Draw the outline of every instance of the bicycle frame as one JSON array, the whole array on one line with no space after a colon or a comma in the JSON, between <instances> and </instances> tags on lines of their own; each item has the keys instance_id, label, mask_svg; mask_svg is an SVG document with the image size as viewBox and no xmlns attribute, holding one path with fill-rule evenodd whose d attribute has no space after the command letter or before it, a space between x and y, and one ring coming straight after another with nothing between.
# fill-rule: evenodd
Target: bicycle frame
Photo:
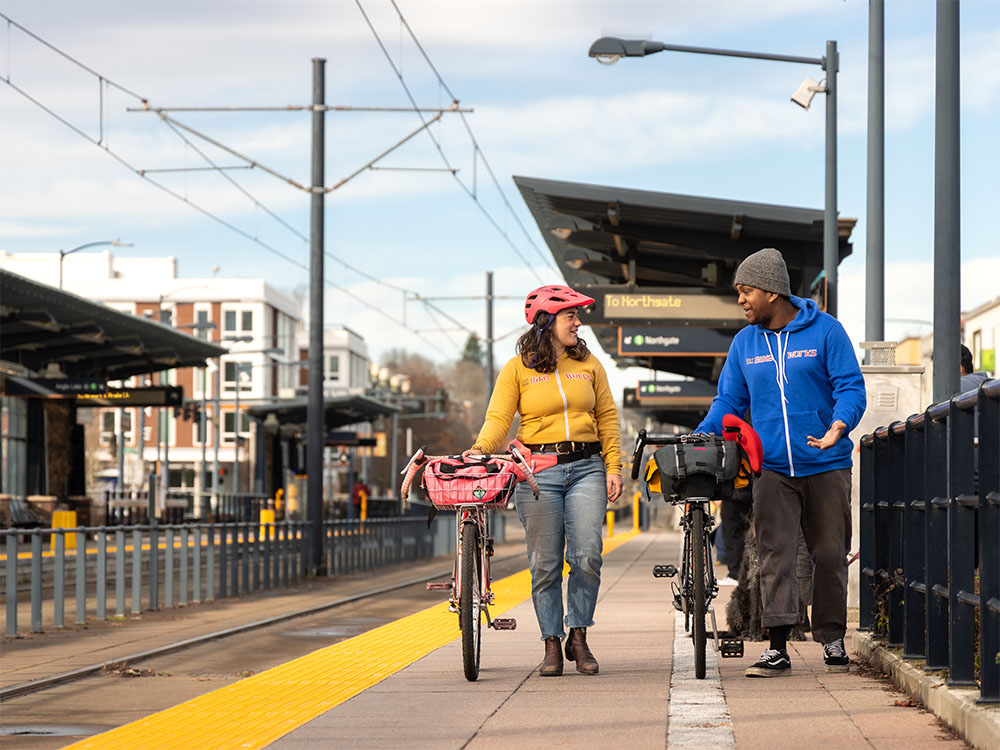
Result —
<instances>
[{"instance_id":1,"label":"bicycle frame","mask_svg":"<svg viewBox=\"0 0 1000 750\"><path fill-rule=\"evenodd\" d=\"M671 583L676 603L680 598L681 610L685 615L685 630L689 630L693 607L694 585L692 569L693 567L691 538L693 525L692 512L695 507L699 508L703 515L704 520L703 529L706 579L705 598L706 607L718 594L719 589L715 574L710 542L711 532L715 527L714 517L710 513L710 499L697 497L684 500L684 512L680 521L684 535L680 574L680 585Z\"/></svg>"},{"instance_id":2,"label":"bicycle frame","mask_svg":"<svg viewBox=\"0 0 1000 750\"><path fill-rule=\"evenodd\" d=\"M456 551L450 598L450 610L458 612L461 603L463 550L462 545L462 536L467 525L475 527L482 544L478 546L480 557L479 601L472 604L485 614L488 627L493 627L493 622L489 612L488 605L493 603L494 595L490 589L491 579L490 564L489 560L492 555L493 540L489 535L489 522L488 509L481 505L469 504L456 507Z\"/></svg>"}]
</instances>

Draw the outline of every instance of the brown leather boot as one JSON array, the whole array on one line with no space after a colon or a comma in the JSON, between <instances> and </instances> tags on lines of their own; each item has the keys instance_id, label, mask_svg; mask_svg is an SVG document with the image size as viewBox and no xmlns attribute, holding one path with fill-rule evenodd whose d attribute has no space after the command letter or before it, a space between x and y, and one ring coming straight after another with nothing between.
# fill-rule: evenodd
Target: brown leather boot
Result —
<instances>
[{"instance_id":1,"label":"brown leather boot","mask_svg":"<svg viewBox=\"0 0 1000 750\"><path fill-rule=\"evenodd\" d=\"M598 662L588 647L586 640L586 628L571 628L566 643L565 651L567 660L576 662L576 668L578 672L589 675L598 674L599 670Z\"/></svg>"},{"instance_id":2,"label":"brown leather boot","mask_svg":"<svg viewBox=\"0 0 1000 750\"><path fill-rule=\"evenodd\" d=\"M560 637L553 636L545 639L545 655L539 671L540 676L561 676L563 672L563 659L561 651Z\"/></svg>"}]
</instances>

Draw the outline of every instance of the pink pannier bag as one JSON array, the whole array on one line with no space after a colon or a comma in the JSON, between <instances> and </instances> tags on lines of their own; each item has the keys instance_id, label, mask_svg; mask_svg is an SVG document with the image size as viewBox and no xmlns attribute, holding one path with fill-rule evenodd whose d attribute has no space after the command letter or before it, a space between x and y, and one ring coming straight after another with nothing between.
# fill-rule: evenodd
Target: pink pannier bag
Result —
<instances>
[{"instance_id":1,"label":"pink pannier bag","mask_svg":"<svg viewBox=\"0 0 1000 750\"><path fill-rule=\"evenodd\" d=\"M518 481L514 460L492 457L477 458L474 454L466 459L459 457L443 457L430 460L424 469L422 485L433 505L440 509L449 509L461 504L479 504L504 507L512 495Z\"/></svg>"}]
</instances>

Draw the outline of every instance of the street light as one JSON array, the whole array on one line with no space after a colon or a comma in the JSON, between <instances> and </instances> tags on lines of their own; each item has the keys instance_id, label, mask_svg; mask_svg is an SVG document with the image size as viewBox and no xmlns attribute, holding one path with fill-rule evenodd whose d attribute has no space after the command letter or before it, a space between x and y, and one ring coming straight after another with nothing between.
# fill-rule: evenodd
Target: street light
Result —
<instances>
[{"instance_id":1,"label":"street light","mask_svg":"<svg viewBox=\"0 0 1000 750\"><path fill-rule=\"evenodd\" d=\"M67 251L59 249L59 289L63 289L63 259L66 256L91 247L108 245L119 247L133 247L132 243L126 243L116 238L115 240L109 241L99 241L84 244Z\"/></svg>"},{"instance_id":2,"label":"street light","mask_svg":"<svg viewBox=\"0 0 1000 750\"><path fill-rule=\"evenodd\" d=\"M837 215L836 116L836 75L840 64L835 41L826 41L826 55L818 58L668 44L650 40L626 40L613 37L601 37L590 46L589 55L602 64L610 65L625 57L642 57L662 51L669 51L770 60L806 64L819 65L826 74L825 87L807 80L791 99L807 109L813 93L827 93L826 120L826 152L823 263L826 282L826 311L835 317L837 313L837 270L839 255Z\"/></svg>"}]
</instances>

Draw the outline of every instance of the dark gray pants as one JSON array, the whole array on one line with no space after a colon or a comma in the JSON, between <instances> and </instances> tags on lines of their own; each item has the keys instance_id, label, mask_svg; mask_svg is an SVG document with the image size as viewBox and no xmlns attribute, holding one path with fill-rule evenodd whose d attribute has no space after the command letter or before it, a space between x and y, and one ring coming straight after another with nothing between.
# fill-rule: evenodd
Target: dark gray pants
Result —
<instances>
[{"instance_id":1,"label":"dark gray pants","mask_svg":"<svg viewBox=\"0 0 1000 750\"><path fill-rule=\"evenodd\" d=\"M799 590L796 561L800 525L814 563L811 624L814 641L826 643L843 637L846 631L846 608L848 572L846 559L851 540L851 517L850 513L851 469L839 469L804 477L791 477L765 470L754 484L754 519L760 563L760 584L764 627L795 625L799 620Z\"/></svg>"}]
</instances>

